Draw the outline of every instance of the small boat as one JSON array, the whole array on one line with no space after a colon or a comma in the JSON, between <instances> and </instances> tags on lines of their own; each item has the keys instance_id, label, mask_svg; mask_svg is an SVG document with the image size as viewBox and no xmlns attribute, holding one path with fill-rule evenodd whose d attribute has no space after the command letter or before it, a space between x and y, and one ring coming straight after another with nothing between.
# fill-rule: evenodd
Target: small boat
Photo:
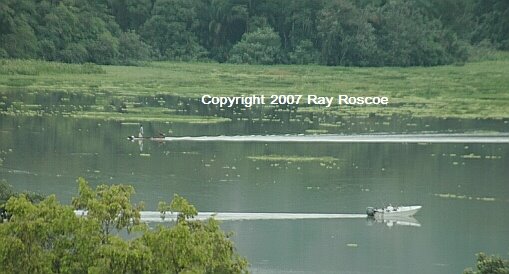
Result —
<instances>
[{"instance_id":1,"label":"small boat","mask_svg":"<svg viewBox=\"0 0 509 274\"><path fill-rule=\"evenodd\" d=\"M166 137L164 136L143 137L139 137L132 135L133 136L129 136L126 138L130 141L141 141L145 140L160 141L166 141Z\"/></svg>"},{"instance_id":2,"label":"small boat","mask_svg":"<svg viewBox=\"0 0 509 274\"><path fill-rule=\"evenodd\" d=\"M382 217L410 217L416 214L416 213L423 207L418 205L412 206L394 206L390 205L382 208L378 208L368 207L366 212L368 216Z\"/></svg>"}]
</instances>

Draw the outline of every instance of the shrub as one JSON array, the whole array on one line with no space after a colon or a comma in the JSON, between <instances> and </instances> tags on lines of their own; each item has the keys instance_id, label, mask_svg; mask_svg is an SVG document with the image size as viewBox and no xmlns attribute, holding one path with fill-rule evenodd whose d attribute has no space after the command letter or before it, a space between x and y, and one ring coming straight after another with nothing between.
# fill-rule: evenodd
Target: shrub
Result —
<instances>
[{"instance_id":1,"label":"shrub","mask_svg":"<svg viewBox=\"0 0 509 274\"><path fill-rule=\"evenodd\" d=\"M278 34L270 27L264 27L243 35L241 41L234 46L230 52L230 57L227 62L236 63L259 64L273 64L277 62L280 55L281 42Z\"/></svg>"},{"instance_id":2,"label":"shrub","mask_svg":"<svg viewBox=\"0 0 509 274\"><path fill-rule=\"evenodd\" d=\"M83 63L87 61L88 59L88 55L89 55L87 50L83 45L75 43L70 43L64 50L60 51L59 55L59 59L64 62L71 63Z\"/></svg>"},{"instance_id":3,"label":"shrub","mask_svg":"<svg viewBox=\"0 0 509 274\"><path fill-rule=\"evenodd\" d=\"M150 47L142 41L141 41L140 37L136 32L132 31L128 31L121 34L119 38L119 43L118 50L119 54L118 58L120 63L125 64L132 64L138 61L148 60L150 56Z\"/></svg>"}]
</instances>

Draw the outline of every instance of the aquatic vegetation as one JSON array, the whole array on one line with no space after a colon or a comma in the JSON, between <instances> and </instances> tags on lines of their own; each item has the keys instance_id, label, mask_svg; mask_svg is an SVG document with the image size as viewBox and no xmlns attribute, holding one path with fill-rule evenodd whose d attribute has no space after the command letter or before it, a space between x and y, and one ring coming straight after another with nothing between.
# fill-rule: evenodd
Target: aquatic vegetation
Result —
<instances>
[{"instance_id":1,"label":"aquatic vegetation","mask_svg":"<svg viewBox=\"0 0 509 274\"><path fill-rule=\"evenodd\" d=\"M53 74L96 74L105 73L105 70L100 66L92 63L78 64L69 64L57 62L48 62L36 60L1 59L0 60L0 75L30 75Z\"/></svg>"},{"instance_id":2,"label":"aquatic vegetation","mask_svg":"<svg viewBox=\"0 0 509 274\"><path fill-rule=\"evenodd\" d=\"M509 77L504 77L509 69L509 60L475 62L460 66L392 68L351 68L345 69L313 65L301 66L297 65L273 66L193 63L155 62L142 67L122 66L75 65L52 62L17 60L0 60L0 113L7 114L11 112L26 116L53 115L71 115L77 119L82 111L88 112L85 118L92 116L89 112L107 112L109 115L97 114L95 118L102 120L114 115L113 120L129 122L115 114L127 112L140 114L136 121L159 120L163 116L168 116L171 121L175 120L174 114L199 116L215 114L223 119L240 119L247 109L215 109L210 106L204 107L197 102L202 95L222 96L292 94L327 96L337 96L341 93L353 96L386 96L390 99L388 106L345 106L333 105L329 108L301 103L293 109L267 106L249 108L250 113L262 121L271 120L275 116L292 112L291 121L300 120L311 123L310 115L326 115L330 117L390 117L395 114L411 117L442 117L468 119L501 119L509 118L508 98ZM328 121L320 121L318 127L311 130L330 130L344 126ZM199 122L195 119L178 119L185 123ZM408 127L415 127L415 123L409 122ZM391 122L383 121L383 125L389 126ZM209 118L201 123L210 123Z\"/></svg>"},{"instance_id":3,"label":"aquatic vegetation","mask_svg":"<svg viewBox=\"0 0 509 274\"><path fill-rule=\"evenodd\" d=\"M325 123L321 123L320 126L320 128L338 128L342 126L341 124L337 124Z\"/></svg>"},{"instance_id":4,"label":"aquatic vegetation","mask_svg":"<svg viewBox=\"0 0 509 274\"><path fill-rule=\"evenodd\" d=\"M168 115L151 113L133 113L101 112L81 112L71 114L71 117L77 118L90 119L104 120L108 121L127 122L175 122L197 124L209 124L220 123L230 121L230 119L226 118L218 117L196 116L174 115Z\"/></svg>"},{"instance_id":5,"label":"aquatic vegetation","mask_svg":"<svg viewBox=\"0 0 509 274\"><path fill-rule=\"evenodd\" d=\"M476 155L472 153L467 155L462 155L461 157L465 159L481 159L481 156L480 155Z\"/></svg>"},{"instance_id":6,"label":"aquatic vegetation","mask_svg":"<svg viewBox=\"0 0 509 274\"><path fill-rule=\"evenodd\" d=\"M464 195L460 195L448 193L434 193L433 196L440 197L440 198L457 199L463 199L472 200L483 201L492 202L497 201L497 199L493 197L476 197Z\"/></svg>"},{"instance_id":7,"label":"aquatic vegetation","mask_svg":"<svg viewBox=\"0 0 509 274\"><path fill-rule=\"evenodd\" d=\"M304 131L307 133L312 134L324 134L328 133L328 130L314 129L309 129Z\"/></svg>"},{"instance_id":8,"label":"aquatic vegetation","mask_svg":"<svg viewBox=\"0 0 509 274\"><path fill-rule=\"evenodd\" d=\"M264 155L262 156L248 156L247 158L254 161L258 161L279 162L320 162L324 164L323 162L328 162L328 163L336 161L338 161L338 159L333 157L326 156L318 157L309 156L289 155Z\"/></svg>"}]
</instances>

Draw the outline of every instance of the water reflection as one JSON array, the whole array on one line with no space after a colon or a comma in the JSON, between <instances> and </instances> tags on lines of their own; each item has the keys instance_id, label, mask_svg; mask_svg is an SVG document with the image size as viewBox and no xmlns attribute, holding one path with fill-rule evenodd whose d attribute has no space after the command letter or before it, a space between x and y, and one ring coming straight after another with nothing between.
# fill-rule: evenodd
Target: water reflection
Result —
<instances>
[{"instance_id":1,"label":"water reflection","mask_svg":"<svg viewBox=\"0 0 509 274\"><path fill-rule=\"evenodd\" d=\"M378 217L373 216L369 216L366 220L367 220L367 224L371 226L378 223L379 224L384 224L388 227L392 227L396 225L406 226L421 227L421 225L416 218L412 217L398 217L396 216L392 217L376 216Z\"/></svg>"},{"instance_id":2,"label":"water reflection","mask_svg":"<svg viewBox=\"0 0 509 274\"><path fill-rule=\"evenodd\" d=\"M138 140L138 143L140 152L143 152L143 140ZM134 140L133 141L134 143Z\"/></svg>"}]
</instances>

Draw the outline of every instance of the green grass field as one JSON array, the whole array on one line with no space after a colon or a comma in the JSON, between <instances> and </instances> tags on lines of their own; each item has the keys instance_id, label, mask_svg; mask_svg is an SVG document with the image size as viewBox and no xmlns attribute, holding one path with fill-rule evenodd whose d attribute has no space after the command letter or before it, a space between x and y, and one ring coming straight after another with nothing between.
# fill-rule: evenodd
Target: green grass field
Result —
<instances>
[{"instance_id":1,"label":"green grass field","mask_svg":"<svg viewBox=\"0 0 509 274\"><path fill-rule=\"evenodd\" d=\"M344 94L355 96L379 95L389 97L390 105L383 107L333 107L328 109L316 106L301 106L298 111L315 112L329 111L333 115L365 115L372 113L379 115L403 114L419 117L494 118L509 118L509 54L503 54L496 60L472 62L461 66L394 68L367 68L281 65L273 66L241 65L206 63L153 62L141 67L118 66L76 65L38 61L0 60L0 107L17 104L18 108L4 108L3 113L11 111L35 115L39 103L29 99L37 95L46 95L54 93L81 95L101 98L94 101L96 105L86 110L77 106L68 112L71 116L103 119L107 117L114 120L129 121L157 119L161 120L184 119L163 108L142 108L113 115L106 114L111 111L106 107L113 98L125 103L128 111L140 96L172 95L191 98L197 98L205 94L217 95L290 94L333 96ZM206 118L205 122L222 121L212 118ZM201 121L196 116L189 121Z\"/></svg>"}]
</instances>

